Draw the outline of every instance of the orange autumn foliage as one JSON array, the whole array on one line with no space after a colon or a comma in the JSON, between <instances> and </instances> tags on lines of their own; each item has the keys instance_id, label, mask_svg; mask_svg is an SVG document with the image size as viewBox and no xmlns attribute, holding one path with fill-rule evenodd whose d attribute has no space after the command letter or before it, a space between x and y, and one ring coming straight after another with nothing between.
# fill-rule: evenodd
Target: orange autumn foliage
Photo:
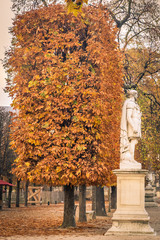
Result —
<instances>
[{"instance_id":1,"label":"orange autumn foliage","mask_svg":"<svg viewBox=\"0 0 160 240\"><path fill-rule=\"evenodd\" d=\"M72 14L67 14L64 6L59 4L33 11L17 17L14 23L12 31L14 36L11 49L8 53L8 60L7 64L8 72L12 75L12 79L8 85L9 92L13 99L13 107L18 109L18 115L13 122L12 127L12 146L16 151L18 156L15 162L13 171L19 179L28 179L32 182L45 183L53 185L65 185L69 183L73 185L82 184L104 185L111 184L115 181L112 170L118 167L119 161L119 132L122 95L122 75L121 56L117 47L116 36L116 30L108 14L102 9L98 8L87 7L83 9L83 18L80 13L77 17Z\"/></svg>"}]
</instances>

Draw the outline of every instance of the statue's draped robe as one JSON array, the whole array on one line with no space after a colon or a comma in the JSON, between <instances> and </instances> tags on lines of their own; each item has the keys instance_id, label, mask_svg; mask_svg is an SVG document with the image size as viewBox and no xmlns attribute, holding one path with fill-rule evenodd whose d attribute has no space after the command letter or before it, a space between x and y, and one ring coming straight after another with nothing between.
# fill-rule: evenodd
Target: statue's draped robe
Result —
<instances>
[{"instance_id":1,"label":"statue's draped robe","mask_svg":"<svg viewBox=\"0 0 160 240\"><path fill-rule=\"evenodd\" d=\"M138 104L129 98L124 102L122 109L121 125L120 140L120 156L121 162L124 158L124 153L129 152L129 140L132 139L137 139L141 138L141 115L140 110ZM136 135L135 133L134 133L132 128L127 122L127 109L131 109L133 110L132 114L132 118L135 126L135 128L137 131Z\"/></svg>"},{"instance_id":2,"label":"statue's draped robe","mask_svg":"<svg viewBox=\"0 0 160 240\"><path fill-rule=\"evenodd\" d=\"M131 99L127 99L124 103L122 109L121 124L120 139L120 158L122 161L123 157L123 153L127 152L128 150L129 152L129 143L127 131L127 105L130 100Z\"/></svg>"}]
</instances>

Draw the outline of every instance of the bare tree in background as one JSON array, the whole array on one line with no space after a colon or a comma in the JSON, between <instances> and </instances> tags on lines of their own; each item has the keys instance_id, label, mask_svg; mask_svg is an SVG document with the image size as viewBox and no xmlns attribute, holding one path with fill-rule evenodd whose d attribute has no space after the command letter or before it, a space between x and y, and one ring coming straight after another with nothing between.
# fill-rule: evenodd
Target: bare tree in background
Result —
<instances>
[{"instance_id":1,"label":"bare tree in background","mask_svg":"<svg viewBox=\"0 0 160 240\"><path fill-rule=\"evenodd\" d=\"M44 6L47 7L49 3L51 3L54 1L50 0L12 0L12 10L17 14L24 12L29 11L33 9L35 9L40 6Z\"/></svg>"},{"instance_id":2,"label":"bare tree in background","mask_svg":"<svg viewBox=\"0 0 160 240\"><path fill-rule=\"evenodd\" d=\"M122 51L125 55L124 64L124 74L125 72L124 80L126 88L137 87L141 81L146 76L151 75L156 78L159 71L160 70L159 65L160 61L158 56L160 39L160 6L157 0L143 0L139 1L135 0L113 0L106 4L106 8L110 13L117 26L119 29L117 37ZM141 65L141 72L140 70L132 72L130 71L133 64L133 60L130 54L130 48L140 52L148 51L148 59L145 55L145 62L143 59L143 68ZM140 53L137 57L136 61L140 60L141 56ZM156 63L156 68L151 66Z\"/></svg>"},{"instance_id":3,"label":"bare tree in background","mask_svg":"<svg viewBox=\"0 0 160 240\"><path fill-rule=\"evenodd\" d=\"M112 1L108 1L104 4L107 10L109 11L119 30L117 36L120 48L124 56L124 91L130 88L134 88L138 90L140 95L139 99L141 108L143 113L142 130L143 138L139 144L139 158L146 168L155 171L160 171L160 163L159 159L160 153L160 127L159 123L160 117L160 55L159 47L160 43L160 2L157 0L114 0Z\"/></svg>"}]
</instances>

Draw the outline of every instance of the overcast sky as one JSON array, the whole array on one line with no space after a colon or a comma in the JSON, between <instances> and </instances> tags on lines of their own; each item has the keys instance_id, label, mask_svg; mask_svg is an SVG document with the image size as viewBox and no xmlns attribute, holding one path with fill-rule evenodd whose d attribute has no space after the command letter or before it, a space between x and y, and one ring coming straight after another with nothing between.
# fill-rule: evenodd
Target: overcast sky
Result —
<instances>
[{"instance_id":1,"label":"overcast sky","mask_svg":"<svg viewBox=\"0 0 160 240\"><path fill-rule=\"evenodd\" d=\"M12 19L14 16L11 10L11 0L0 0L0 59L3 59L5 50L10 46L11 39L11 35L8 32L8 28L12 26ZM9 106L11 102L11 101L8 96L8 94L4 93L3 89L5 86L6 85L5 80L6 75L1 62L0 63L0 106Z\"/></svg>"}]
</instances>

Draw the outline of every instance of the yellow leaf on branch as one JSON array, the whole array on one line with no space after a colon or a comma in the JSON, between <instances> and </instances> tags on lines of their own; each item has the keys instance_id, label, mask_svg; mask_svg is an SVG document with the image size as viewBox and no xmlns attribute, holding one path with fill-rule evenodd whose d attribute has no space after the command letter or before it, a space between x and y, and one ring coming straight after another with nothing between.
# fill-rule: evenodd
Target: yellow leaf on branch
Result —
<instances>
[{"instance_id":1,"label":"yellow leaf on branch","mask_svg":"<svg viewBox=\"0 0 160 240\"><path fill-rule=\"evenodd\" d=\"M65 0L67 4L67 7L68 13L73 13L76 17L78 13L82 11L81 10L83 5L83 3L88 3L88 0L75 0L77 1L71 0Z\"/></svg>"}]
</instances>

